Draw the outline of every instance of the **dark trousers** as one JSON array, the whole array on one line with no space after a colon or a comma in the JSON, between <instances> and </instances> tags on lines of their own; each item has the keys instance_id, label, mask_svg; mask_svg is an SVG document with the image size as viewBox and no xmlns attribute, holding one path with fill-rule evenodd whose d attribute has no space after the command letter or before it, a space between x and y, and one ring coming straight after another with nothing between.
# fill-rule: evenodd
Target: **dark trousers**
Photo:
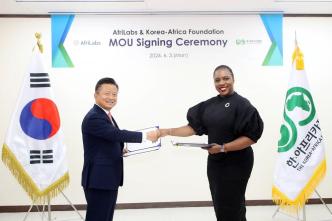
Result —
<instances>
[{"instance_id":1,"label":"dark trousers","mask_svg":"<svg viewBox=\"0 0 332 221\"><path fill-rule=\"evenodd\" d=\"M247 185L251 172L253 165L253 155L249 152L246 159L242 159L235 156L226 156L219 160L208 160L208 176L211 194L214 206L215 213L218 221L246 221L245 193Z\"/></svg>"},{"instance_id":2,"label":"dark trousers","mask_svg":"<svg viewBox=\"0 0 332 221\"><path fill-rule=\"evenodd\" d=\"M87 208L85 221L112 221L116 204L117 197L118 191L116 190L108 190L96 189L86 188L88 189L84 189L85 196L87 203Z\"/></svg>"}]
</instances>

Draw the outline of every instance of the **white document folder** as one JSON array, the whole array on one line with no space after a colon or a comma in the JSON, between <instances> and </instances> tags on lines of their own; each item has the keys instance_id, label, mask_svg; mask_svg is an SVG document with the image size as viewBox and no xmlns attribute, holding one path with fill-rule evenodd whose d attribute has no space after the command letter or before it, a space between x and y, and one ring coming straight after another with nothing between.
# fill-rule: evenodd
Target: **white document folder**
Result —
<instances>
[{"instance_id":1,"label":"white document folder","mask_svg":"<svg viewBox=\"0 0 332 221\"><path fill-rule=\"evenodd\" d=\"M141 143L127 143L127 150L128 152L124 154L124 156L128 156L133 155L140 154L157 150L159 150L161 146L161 140L160 138L155 142L154 142L147 140ZM158 129L158 126L154 126L152 127L147 128L139 130L137 131L141 132L146 132L153 131Z\"/></svg>"}]
</instances>

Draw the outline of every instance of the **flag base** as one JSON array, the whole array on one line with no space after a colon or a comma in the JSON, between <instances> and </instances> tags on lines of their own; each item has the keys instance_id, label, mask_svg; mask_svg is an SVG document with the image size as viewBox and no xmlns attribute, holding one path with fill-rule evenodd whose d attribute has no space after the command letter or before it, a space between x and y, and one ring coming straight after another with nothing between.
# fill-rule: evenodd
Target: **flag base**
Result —
<instances>
[{"instance_id":1,"label":"flag base","mask_svg":"<svg viewBox=\"0 0 332 221\"><path fill-rule=\"evenodd\" d=\"M29 208L29 209L26 213L24 218L23 221L26 221L34 205L35 207L36 206L38 212L42 212L41 220L45 220L44 219L43 215L44 217L45 207L46 205L44 204L43 203L42 211L39 211L39 207L36 205L35 204L35 202L33 202L33 203ZM79 217L75 219L75 220L85 220L83 217L76 208L65 194L61 191L60 191L63 196L70 205L75 212L76 212ZM51 204L51 199L49 196L47 202L47 221L52 221L52 217ZM74 220L74 219L62 219L65 220ZM59 219L56 220L60 221Z\"/></svg>"},{"instance_id":2,"label":"flag base","mask_svg":"<svg viewBox=\"0 0 332 221\"><path fill-rule=\"evenodd\" d=\"M281 213L285 215L289 216L299 221L305 221L307 220L306 213L306 204L304 204L302 210L302 218L301 220L299 212L297 209L296 216L293 216L286 213L282 213L284 212L280 211L281 207L279 205L276 210L272 216L273 219L277 214L277 213ZM325 207L331 216L332 218L332 212L316 189L314 191L319 198L321 202ZM327 219L329 220L320 220L323 221L332 221L332 219Z\"/></svg>"}]
</instances>

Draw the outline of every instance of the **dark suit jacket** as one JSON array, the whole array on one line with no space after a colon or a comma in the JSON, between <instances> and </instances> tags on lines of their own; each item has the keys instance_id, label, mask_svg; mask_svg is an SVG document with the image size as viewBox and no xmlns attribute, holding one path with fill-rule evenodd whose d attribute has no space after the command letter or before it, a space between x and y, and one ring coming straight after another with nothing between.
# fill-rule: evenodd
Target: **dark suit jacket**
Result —
<instances>
[{"instance_id":1,"label":"dark suit jacket","mask_svg":"<svg viewBox=\"0 0 332 221\"><path fill-rule=\"evenodd\" d=\"M123 182L123 152L124 142L134 142L138 143L142 142L142 133L124 130L120 130L114 120L115 126L112 123L105 111L97 105L94 105L92 109L87 114L83 120L82 125L82 133L84 149L84 162L82 174L82 186L85 188L92 188L110 190L117 190L119 186L122 186Z\"/></svg>"}]
</instances>

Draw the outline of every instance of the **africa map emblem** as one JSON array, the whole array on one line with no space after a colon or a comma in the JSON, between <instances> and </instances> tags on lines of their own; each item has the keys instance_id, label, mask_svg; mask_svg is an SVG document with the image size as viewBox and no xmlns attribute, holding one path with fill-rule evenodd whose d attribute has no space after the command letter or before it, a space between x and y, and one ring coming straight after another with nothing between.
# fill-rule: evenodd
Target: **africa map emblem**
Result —
<instances>
[{"instance_id":1,"label":"africa map emblem","mask_svg":"<svg viewBox=\"0 0 332 221\"><path fill-rule=\"evenodd\" d=\"M316 113L314 103L311 95L309 91L304 88L300 87L293 87L287 91L284 112L284 118L285 124L282 124L280 129L281 137L278 143L278 152L283 152L287 151L294 146L298 136L298 128L308 125L313 119Z\"/></svg>"}]
</instances>

